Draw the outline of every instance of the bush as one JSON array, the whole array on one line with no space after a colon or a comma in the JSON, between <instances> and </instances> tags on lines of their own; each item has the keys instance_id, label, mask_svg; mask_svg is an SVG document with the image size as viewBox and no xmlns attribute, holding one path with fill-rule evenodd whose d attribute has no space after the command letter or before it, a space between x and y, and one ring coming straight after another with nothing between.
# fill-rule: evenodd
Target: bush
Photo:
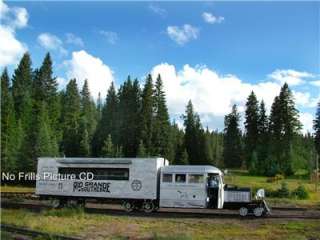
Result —
<instances>
[{"instance_id":1,"label":"bush","mask_svg":"<svg viewBox=\"0 0 320 240\"><path fill-rule=\"evenodd\" d=\"M290 192L286 183L284 182L283 183L282 181L281 188L277 190L277 196L280 198L288 198L290 196Z\"/></svg>"},{"instance_id":2,"label":"bush","mask_svg":"<svg viewBox=\"0 0 320 240\"><path fill-rule=\"evenodd\" d=\"M281 188L278 189L274 191L269 189L265 189L266 195L267 197L282 198L286 198L290 197L290 192L286 183L284 181L281 185Z\"/></svg>"},{"instance_id":3,"label":"bush","mask_svg":"<svg viewBox=\"0 0 320 240\"><path fill-rule=\"evenodd\" d=\"M291 194L293 198L294 197L300 199L307 199L309 198L309 194L307 190L303 185L299 185Z\"/></svg>"}]
</instances>

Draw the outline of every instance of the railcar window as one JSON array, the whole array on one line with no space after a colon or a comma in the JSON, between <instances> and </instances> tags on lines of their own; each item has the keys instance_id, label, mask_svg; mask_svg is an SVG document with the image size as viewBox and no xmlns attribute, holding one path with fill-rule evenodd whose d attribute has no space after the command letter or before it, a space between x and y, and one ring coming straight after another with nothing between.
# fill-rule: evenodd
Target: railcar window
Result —
<instances>
[{"instance_id":1,"label":"railcar window","mask_svg":"<svg viewBox=\"0 0 320 240\"><path fill-rule=\"evenodd\" d=\"M186 181L186 174L176 174L175 177L175 182L178 183L185 183Z\"/></svg>"},{"instance_id":2,"label":"railcar window","mask_svg":"<svg viewBox=\"0 0 320 240\"><path fill-rule=\"evenodd\" d=\"M188 182L191 183L203 183L204 181L204 176L200 174L189 174L188 177Z\"/></svg>"},{"instance_id":3,"label":"railcar window","mask_svg":"<svg viewBox=\"0 0 320 240\"><path fill-rule=\"evenodd\" d=\"M63 168L59 168L58 172L61 174L75 174L77 180L80 176L80 173L86 173L90 172L94 174L93 180L129 180L129 169L127 168L75 168L61 167Z\"/></svg>"},{"instance_id":4,"label":"railcar window","mask_svg":"<svg viewBox=\"0 0 320 240\"><path fill-rule=\"evenodd\" d=\"M163 174L162 182L164 182L171 183L173 178L172 179L172 174Z\"/></svg>"}]
</instances>

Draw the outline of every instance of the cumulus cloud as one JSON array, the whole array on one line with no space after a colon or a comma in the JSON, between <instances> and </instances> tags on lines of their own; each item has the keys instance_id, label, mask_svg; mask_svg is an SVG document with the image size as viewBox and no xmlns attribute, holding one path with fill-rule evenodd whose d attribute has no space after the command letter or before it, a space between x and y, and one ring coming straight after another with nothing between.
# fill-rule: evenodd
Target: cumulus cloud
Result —
<instances>
[{"instance_id":1,"label":"cumulus cloud","mask_svg":"<svg viewBox=\"0 0 320 240\"><path fill-rule=\"evenodd\" d=\"M301 106L305 108L312 108L316 107L320 99L320 95L317 97L312 97L310 93L309 92L305 92L293 91L293 94L295 99L295 103L299 106Z\"/></svg>"},{"instance_id":2,"label":"cumulus cloud","mask_svg":"<svg viewBox=\"0 0 320 240\"><path fill-rule=\"evenodd\" d=\"M203 12L202 15L203 20L208 23L210 24L221 23L224 21L224 17L220 16L215 16L211 13L207 12Z\"/></svg>"},{"instance_id":3,"label":"cumulus cloud","mask_svg":"<svg viewBox=\"0 0 320 240\"><path fill-rule=\"evenodd\" d=\"M268 75L269 78L277 81L283 84L286 82L291 86L300 85L304 83L305 83L305 78L310 78L314 77L313 74L307 72L303 72L290 69L278 69Z\"/></svg>"},{"instance_id":4,"label":"cumulus cloud","mask_svg":"<svg viewBox=\"0 0 320 240\"><path fill-rule=\"evenodd\" d=\"M100 30L102 31L99 31L100 34L104 36L107 40L107 42L111 44L115 44L117 42L118 38L118 34L116 32L108 31Z\"/></svg>"},{"instance_id":5,"label":"cumulus cloud","mask_svg":"<svg viewBox=\"0 0 320 240\"><path fill-rule=\"evenodd\" d=\"M68 44L71 44L82 47L84 46L84 42L83 42L82 38L81 38L77 36L72 33L67 33L66 36L66 41L64 41Z\"/></svg>"},{"instance_id":6,"label":"cumulus cloud","mask_svg":"<svg viewBox=\"0 0 320 240\"><path fill-rule=\"evenodd\" d=\"M314 80L316 81L311 81L310 84L314 86L320 87L320 80Z\"/></svg>"},{"instance_id":7,"label":"cumulus cloud","mask_svg":"<svg viewBox=\"0 0 320 240\"><path fill-rule=\"evenodd\" d=\"M162 17L165 17L167 15L167 11L163 8L159 7L159 6L152 3L153 4L150 4L148 8L154 13Z\"/></svg>"},{"instance_id":8,"label":"cumulus cloud","mask_svg":"<svg viewBox=\"0 0 320 240\"><path fill-rule=\"evenodd\" d=\"M171 116L178 116L184 113L186 103L191 99L197 112L200 114L203 124L208 126L212 129L223 129L223 117L230 112L233 104L237 104L239 111L243 114L247 98L251 91L254 91L260 101L263 99L266 105L267 111L270 111L275 96L279 94L282 84L275 81L265 81L254 84L243 81L235 75L230 74L224 75L217 72L205 66L195 66L185 65L179 70L173 65L166 63L162 63L153 67L151 71L154 80L159 73L162 78L167 99L169 111ZM297 104L306 107L314 107L316 103L320 98L312 98L310 93L297 92L293 91L294 96ZM302 113L300 119L304 125L303 132L311 131L311 119L310 114Z\"/></svg>"},{"instance_id":9,"label":"cumulus cloud","mask_svg":"<svg viewBox=\"0 0 320 240\"><path fill-rule=\"evenodd\" d=\"M22 28L26 27L28 22L28 13L26 9L18 7L13 7L9 8L2 0L0 0L0 67L4 67L8 65L15 64L19 61L23 54L23 53L27 51L27 46L16 38L16 30Z\"/></svg>"},{"instance_id":10,"label":"cumulus cloud","mask_svg":"<svg viewBox=\"0 0 320 240\"><path fill-rule=\"evenodd\" d=\"M313 132L313 123L314 117L311 113L305 112L301 112L299 115L299 119L303 126L302 132L305 134L305 133L309 132Z\"/></svg>"},{"instance_id":11,"label":"cumulus cloud","mask_svg":"<svg viewBox=\"0 0 320 240\"><path fill-rule=\"evenodd\" d=\"M199 35L199 29L191 25L187 24L186 24L181 27L177 26L168 26L167 29L167 33L170 38L174 41L180 45L183 45L191 40L197 39Z\"/></svg>"},{"instance_id":12,"label":"cumulus cloud","mask_svg":"<svg viewBox=\"0 0 320 240\"><path fill-rule=\"evenodd\" d=\"M253 89L259 98L264 100L269 110L275 96L279 93L281 86L280 84L273 82L263 82L256 84L245 83L235 75L222 75L211 69L205 66L197 66L193 67L185 64L181 70L176 70L175 66L167 63L163 63L153 67L152 71L151 71L154 78L159 74L161 74L164 84L167 96L169 108L171 113L176 113L183 114L186 102L191 99L199 113L208 114L213 114L216 116L223 116L229 112L233 104L235 103L239 104L240 108L244 105L247 97Z\"/></svg>"},{"instance_id":13,"label":"cumulus cloud","mask_svg":"<svg viewBox=\"0 0 320 240\"><path fill-rule=\"evenodd\" d=\"M41 33L38 37L37 39L39 44L44 48L48 50L50 50L57 51L63 55L66 55L68 50L64 49L62 40L55 35L54 35L50 33Z\"/></svg>"},{"instance_id":14,"label":"cumulus cloud","mask_svg":"<svg viewBox=\"0 0 320 240\"><path fill-rule=\"evenodd\" d=\"M85 79L87 79L90 91L93 96L96 100L100 91L101 96L105 96L110 85L112 81L114 81L113 73L110 67L104 64L101 59L93 56L83 50L72 53L72 58L64 62L65 66L67 67L67 71L66 75L68 79L76 78L80 89L82 87ZM63 78L59 80L63 82Z\"/></svg>"}]
</instances>

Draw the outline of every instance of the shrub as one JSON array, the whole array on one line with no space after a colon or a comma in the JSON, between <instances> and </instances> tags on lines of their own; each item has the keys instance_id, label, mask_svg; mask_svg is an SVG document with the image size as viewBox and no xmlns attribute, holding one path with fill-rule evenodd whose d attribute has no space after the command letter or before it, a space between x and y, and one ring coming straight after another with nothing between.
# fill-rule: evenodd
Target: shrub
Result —
<instances>
[{"instance_id":1,"label":"shrub","mask_svg":"<svg viewBox=\"0 0 320 240\"><path fill-rule=\"evenodd\" d=\"M287 198L291 195L290 194L287 184L284 182L282 182L281 187L281 188L277 190L277 194L279 198Z\"/></svg>"},{"instance_id":2,"label":"shrub","mask_svg":"<svg viewBox=\"0 0 320 240\"><path fill-rule=\"evenodd\" d=\"M300 199L307 199L309 198L309 194L307 190L303 185L300 185L290 194L294 197Z\"/></svg>"}]
</instances>

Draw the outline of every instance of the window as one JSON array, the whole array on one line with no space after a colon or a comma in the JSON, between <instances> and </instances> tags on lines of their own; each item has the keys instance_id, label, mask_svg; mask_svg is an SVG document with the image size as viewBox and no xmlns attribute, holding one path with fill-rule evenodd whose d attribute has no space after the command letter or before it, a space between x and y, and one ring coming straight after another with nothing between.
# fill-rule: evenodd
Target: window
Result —
<instances>
[{"instance_id":1,"label":"window","mask_svg":"<svg viewBox=\"0 0 320 240\"><path fill-rule=\"evenodd\" d=\"M79 174L85 172L85 173L90 172L94 174L93 180L129 180L129 169L127 168L76 168L62 167L57 171L61 174L74 174L76 175L76 179L79 179Z\"/></svg>"},{"instance_id":2,"label":"window","mask_svg":"<svg viewBox=\"0 0 320 240\"><path fill-rule=\"evenodd\" d=\"M204 181L204 176L200 174L189 174L188 177L188 182L191 183L203 183Z\"/></svg>"},{"instance_id":3,"label":"window","mask_svg":"<svg viewBox=\"0 0 320 240\"><path fill-rule=\"evenodd\" d=\"M172 181L172 174L163 174L162 182L164 182L171 183Z\"/></svg>"},{"instance_id":4,"label":"window","mask_svg":"<svg viewBox=\"0 0 320 240\"><path fill-rule=\"evenodd\" d=\"M176 174L175 177L175 182L178 183L185 183L186 181L186 174Z\"/></svg>"}]
</instances>

